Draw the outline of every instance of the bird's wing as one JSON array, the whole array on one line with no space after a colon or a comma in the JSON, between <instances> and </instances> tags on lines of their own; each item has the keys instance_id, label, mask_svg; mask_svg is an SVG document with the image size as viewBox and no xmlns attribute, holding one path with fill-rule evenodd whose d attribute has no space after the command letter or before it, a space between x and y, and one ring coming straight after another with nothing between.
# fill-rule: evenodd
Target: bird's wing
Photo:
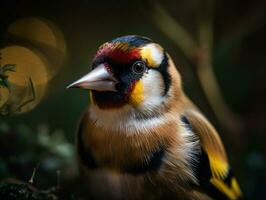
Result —
<instances>
[{"instance_id":1,"label":"bird's wing","mask_svg":"<svg viewBox=\"0 0 266 200\"><path fill-rule=\"evenodd\" d=\"M195 174L199 181L200 188L204 190L205 192L216 200L237 200L242 199L242 193L238 183L232 172L232 170L228 162L225 150L218 134L212 125L208 121L204 116L197 111L192 111L190 110L185 112L181 119L187 128L194 132L199 138L201 145L201 152L199 156L199 161L195 168Z\"/></svg>"}]
</instances>

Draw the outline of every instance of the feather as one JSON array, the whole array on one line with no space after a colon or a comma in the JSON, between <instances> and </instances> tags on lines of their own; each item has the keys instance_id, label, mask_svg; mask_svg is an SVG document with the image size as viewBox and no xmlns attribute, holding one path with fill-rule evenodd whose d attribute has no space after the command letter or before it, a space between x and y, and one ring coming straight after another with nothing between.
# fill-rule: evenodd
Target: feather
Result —
<instances>
[{"instance_id":1,"label":"feather","mask_svg":"<svg viewBox=\"0 0 266 200\"><path fill-rule=\"evenodd\" d=\"M220 138L218 134L214 128L207 120L203 115L196 111L188 110L181 119L183 122L187 124L187 128L191 129L199 138L201 143L201 153L199 157L198 165L195 169L195 174L199 181L199 187L215 199L220 200L238 200L243 198L242 193L239 186L237 181L233 174L232 170L228 162L227 156Z\"/></svg>"}]
</instances>

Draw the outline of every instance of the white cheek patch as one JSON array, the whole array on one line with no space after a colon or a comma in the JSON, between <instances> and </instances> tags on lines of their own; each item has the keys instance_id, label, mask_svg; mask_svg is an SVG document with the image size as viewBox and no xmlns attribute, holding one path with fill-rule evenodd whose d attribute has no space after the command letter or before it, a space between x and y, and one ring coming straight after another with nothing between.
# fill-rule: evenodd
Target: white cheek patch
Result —
<instances>
[{"instance_id":1,"label":"white cheek patch","mask_svg":"<svg viewBox=\"0 0 266 200\"><path fill-rule=\"evenodd\" d=\"M162 75L157 71L153 69L150 69L147 74L144 75L141 80L142 80L143 86L143 101L139 108L140 109L144 111L146 110L151 111L162 104L162 103L165 99L164 94L163 96L164 90L164 83Z\"/></svg>"},{"instance_id":2,"label":"white cheek patch","mask_svg":"<svg viewBox=\"0 0 266 200\"><path fill-rule=\"evenodd\" d=\"M149 44L142 48L141 52L142 58L147 60L148 64L152 67L158 67L161 63L163 61L164 55L163 50L158 44L152 43L153 44Z\"/></svg>"}]
</instances>

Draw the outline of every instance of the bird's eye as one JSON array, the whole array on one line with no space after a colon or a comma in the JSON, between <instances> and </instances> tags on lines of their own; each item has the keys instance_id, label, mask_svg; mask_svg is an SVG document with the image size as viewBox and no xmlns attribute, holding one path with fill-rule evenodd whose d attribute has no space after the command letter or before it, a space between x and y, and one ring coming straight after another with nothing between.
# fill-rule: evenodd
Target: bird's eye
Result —
<instances>
[{"instance_id":1,"label":"bird's eye","mask_svg":"<svg viewBox=\"0 0 266 200\"><path fill-rule=\"evenodd\" d=\"M146 65L143 61L139 61L135 62L132 66L132 71L136 74L141 74L145 72L147 70Z\"/></svg>"}]
</instances>

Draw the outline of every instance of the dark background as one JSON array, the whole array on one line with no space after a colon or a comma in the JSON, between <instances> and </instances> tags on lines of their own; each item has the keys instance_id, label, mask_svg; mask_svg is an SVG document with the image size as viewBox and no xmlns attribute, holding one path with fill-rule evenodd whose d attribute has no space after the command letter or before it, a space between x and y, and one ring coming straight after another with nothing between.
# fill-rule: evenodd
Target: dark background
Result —
<instances>
[{"instance_id":1,"label":"dark background","mask_svg":"<svg viewBox=\"0 0 266 200\"><path fill-rule=\"evenodd\" d=\"M213 44L209 53L211 65L226 107L230 110L230 114L221 117L210 104L211 99L207 97L197 73L199 69L198 63L193 56L189 57L165 32L172 27L167 25L163 28L158 27L152 16L156 15L149 1L132 1L112 0L84 1L86 0L67 1L1 0L0 5L0 30L1 48L14 43L20 43L19 39L10 37L7 30L10 24L17 20L27 17L39 17L44 18L56 24L63 34L66 43L67 51L65 62L55 76L48 82L45 96L35 108L26 113L0 116L1 151L6 153L0 154L0 178L4 180L11 177L25 181L30 177L33 167L38 165L40 169L36 185L41 188L49 187L57 183L55 172L57 168L63 169L65 161L53 151L51 146L40 145L36 140L36 134L44 129L50 134L57 132L63 133L64 143L72 150L76 125L82 110L89 104L87 91L65 90L66 85L89 71L91 60L99 45L115 37L131 34L143 35L151 38L162 45L172 57L182 75L186 92L191 99L196 103L218 129L227 149L230 160L239 179L244 192L250 199L264 199L266 191L265 145L266 133L266 110L265 106L266 98L266 2L257 0L252 1L234 0L215 1L212 11L212 26ZM195 39L195 43L201 45L198 36L200 21L199 13L208 14L210 0L202 1L197 0L183 1L173 1L167 0L158 2L176 22L181 25ZM43 162L48 159L48 168L43 167ZM60 161L58 165L52 166L55 160ZM199 48L199 52L207 53L203 49ZM71 193L76 194L74 186ZM198 52L197 56L204 55ZM225 118L225 123L220 119ZM24 133L28 131L32 134ZM67 180L72 180L72 176Z\"/></svg>"}]
</instances>

